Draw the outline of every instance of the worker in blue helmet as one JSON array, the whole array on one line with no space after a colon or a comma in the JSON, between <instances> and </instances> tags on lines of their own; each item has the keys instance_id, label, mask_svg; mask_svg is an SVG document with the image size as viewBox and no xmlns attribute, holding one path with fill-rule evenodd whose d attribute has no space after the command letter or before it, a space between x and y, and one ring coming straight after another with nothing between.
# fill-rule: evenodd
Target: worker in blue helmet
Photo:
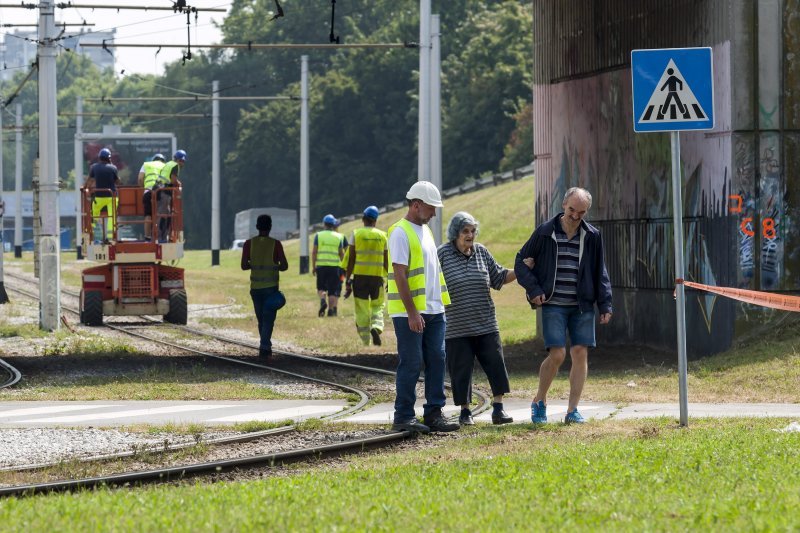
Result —
<instances>
[{"instance_id":1,"label":"worker in blue helmet","mask_svg":"<svg viewBox=\"0 0 800 533\"><path fill-rule=\"evenodd\" d=\"M312 273L316 278L316 286L320 304L318 316L323 318L327 308L327 316L337 316L338 299L341 294L342 281L340 277L340 264L344 255L344 236L334 230L338 225L338 221L331 213L323 218L324 229L315 235L314 240L311 259L312 263Z\"/></svg>"},{"instance_id":2,"label":"worker in blue helmet","mask_svg":"<svg viewBox=\"0 0 800 533\"><path fill-rule=\"evenodd\" d=\"M151 239L152 214L154 205L152 191L165 185L160 174L166 163L165 155L157 153L149 160L144 162L139 170L138 179L138 185L144 189L142 197L145 218L144 227L144 234L146 241Z\"/></svg>"},{"instance_id":3,"label":"worker in blue helmet","mask_svg":"<svg viewBox=\"0 0 800 533\"><path fill-rule=\"evenodd\" d=\"M102 148L98 154L98 161L91 166L86 181L86 187L92 196L92 215L95 222L100 222L100 240L109 241L113 238L114 234L116 212L118 204L117 187L120 182L117 167L111 163L111 151L107 148Z\"/></svg>"},{"instance_id":4,"label":"worker in blue helmet","mask_svg":"<svg viewBox=\"0 0 800 533\"><path fill-rule=\"evenodd\" d=\"M187 158L187 154L184 150L180 149L174 153L172 160L166 163L160 172L160 181L165 189L156 191L156 203L158 211L158 217L159 241L169 241L172 217L172 190L182 186L181 182L178 178L181 170L184 166Z\"/></svg>"},{"instance_id":5,"label":"worker in blue helmet","mask_svg":"<svg viewBox=\"0 0 800 533\"><path fill-rule=\"evenodd\" d=\"M386 281L388 266L387 234L376 227L379 211L376 206L368 206L363 212L362 218L363 226L352 233L349 240L348 261L346 269L346 298L352 293L354 297L356 330L363 343L368 346L370 342L378 346L382 345L381 336L384 329L384 288Z\"/></svg>"}]
</instances>

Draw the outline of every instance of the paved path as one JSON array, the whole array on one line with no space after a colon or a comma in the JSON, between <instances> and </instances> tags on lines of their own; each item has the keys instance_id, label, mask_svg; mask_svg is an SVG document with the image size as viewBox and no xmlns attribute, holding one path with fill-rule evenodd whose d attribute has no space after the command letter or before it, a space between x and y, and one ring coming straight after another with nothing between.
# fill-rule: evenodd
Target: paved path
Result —
<instances>
[{"instance_id":1,"label":"paved path","mask_svg":"<svg viewBox=\"0 0 800 533\"><path fill-rule=\"evenodd\" d=\"M260 421L300 420L334 414L347 406L343 400L271 400L257 401L109 401L63 402L30 401L26 402L0 402L0 428L18 427L109 427L140 424L195 423L209 425L231 425L239 422ZM800 404L699 404L689 404L689 417L777 417L800 418ZM610 403L586 402L579 407L581 412L586 419L669 417L679 419L679 404L643 403L620 407ZM342 420L358 423L391 424L393 407L390 403L376 405L367 410ZM505 409L517 423L530 424L530 406L528 400L513 399L505 401ZM561 422L567 410L566 402L553 401L548 406L549 422ZM457 416L459 409L449 404L444 411L449 416ZM477 422L490 422L490 410L476 417ZM417 402L417 414L422 415L421 401Z\"/></svg>"}]
</instances>

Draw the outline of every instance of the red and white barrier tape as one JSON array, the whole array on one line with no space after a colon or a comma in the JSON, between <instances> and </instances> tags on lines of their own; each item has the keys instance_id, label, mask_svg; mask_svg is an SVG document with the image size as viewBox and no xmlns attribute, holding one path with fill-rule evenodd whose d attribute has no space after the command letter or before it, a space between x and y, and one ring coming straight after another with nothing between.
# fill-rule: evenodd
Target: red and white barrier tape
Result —
<instances>
[{"instance_id":1,"label":"red and white barrier tape","mask_svg":"<svg viewBox=\"0 0 800 533\"><path fill-rule=\"evenodd\" d=\"M780 295L772 293L743 289L724 287L718 287L682 280L684 279L676 279L676 284L682 284L689 287L724 296L740 301L748 303L776 309L791 311L800 312L800 297L788 295Z\"/></svg>"}]
</instances>

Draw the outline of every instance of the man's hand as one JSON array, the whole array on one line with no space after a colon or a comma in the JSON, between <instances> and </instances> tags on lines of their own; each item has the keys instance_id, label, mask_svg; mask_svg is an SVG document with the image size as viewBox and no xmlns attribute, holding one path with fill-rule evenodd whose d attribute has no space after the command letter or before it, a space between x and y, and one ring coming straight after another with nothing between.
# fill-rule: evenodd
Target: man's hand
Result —
<instances>
[{"instance_id":1,"label":"man's hand","mask_svg":"<svg viewBox=\"0 0 800 533\"><path fill-rule=\"evenodd\" d=\"M344 299L346 299L351 295L353 290L352 285L352 279L347 279L345 284L346 288L344 296Z\"/></svg>"},{"instance_id":2,"label":"man's hand","mask_svg":"<svg viewBox=\"0 0 800 533\"><path fill-rule=\"evenodd\" d=\"M425 322L423 317L417 312L409 312L408 318L408 322L410 330L415 333L422 333L425 326Z\"/></svg>"},{"instance_id":3,"label":"man's hand","mask_svg":"<svg viewBox=\"0 0 800 533\"><path fill-rule=\"evenodd\" d=\"M609 323L611 319L612 315L612 313L604 313L600 315L600 324L604 325Z\"/></svg>"},{"instance_id":4,"label":"man's hand","mask_svg":"<svg viewBox=\"0 0 800 533\"><path fill-rule=\"evenodd\" d=\"M541 294L535 297L531 297L529 301L533 304L537 306L541 306L545 302L545 298L544 294Z\"/></svg>"},{"instance_id":5,"label":"man's hand","mask_svg":"<svg viewBox=\"0 0 800 533\"><path fill-rule=\"evenodd\" d=\"M533 269L535 262L534 258L529 257L524 259L523 258L523 262L529 269Z\"/></svg>"}]
</instances>

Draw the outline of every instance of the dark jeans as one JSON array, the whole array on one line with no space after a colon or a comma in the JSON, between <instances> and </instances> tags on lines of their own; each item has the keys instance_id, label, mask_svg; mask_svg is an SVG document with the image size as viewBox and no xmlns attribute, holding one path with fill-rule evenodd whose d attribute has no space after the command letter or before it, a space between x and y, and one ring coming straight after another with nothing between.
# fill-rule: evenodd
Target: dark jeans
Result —
<instances>
[{"instance_id":1,"label":"dark jeans","mask_svg":"<svg viewBox=\"0 0 800 533\"><path fill-rule=\"evenodd\" d=\"M499 332L466 337L460 337L446 340L447 367L450 375L454 401L455 405L466 405L471 403L474 361L476 357L484 371L490 384L493 396L504 394L510 392L509 380L503 356L503 352Z\"/></svg>"},{"instance_id":2,"label":"dark jeans","mask_svg":"<svg viewBox=\"0 0 800 533\"><path fill-rule=\"evenodd\" d=\"M273 304L274 299L268 298L279 291L278 287L270 287L259 289L251 289L250 294L253 301L255 313L257 318L260 337L260 350L271 350L272 345L271 338L278 310Z\"/></svg>"},{"instance_id":3,"label":"dark jeans","mask_svg":"<svg viewBox=\"0 0 800 533\"><path fill-rule=\"evenodd\" d=\"M396 335L399 359L396 374L396 393L394 423L405 423L415 418L414 406L416 401L416 386L424 363L425 373L424 389L426 402L423 406L425 416L442 409L446 403L444 383L445 371L445 361L444 338L446 325L445 314L422 314L425 324L422 334L410 331L407 317L392 317Z\"/></svg>"}]
</instances>

